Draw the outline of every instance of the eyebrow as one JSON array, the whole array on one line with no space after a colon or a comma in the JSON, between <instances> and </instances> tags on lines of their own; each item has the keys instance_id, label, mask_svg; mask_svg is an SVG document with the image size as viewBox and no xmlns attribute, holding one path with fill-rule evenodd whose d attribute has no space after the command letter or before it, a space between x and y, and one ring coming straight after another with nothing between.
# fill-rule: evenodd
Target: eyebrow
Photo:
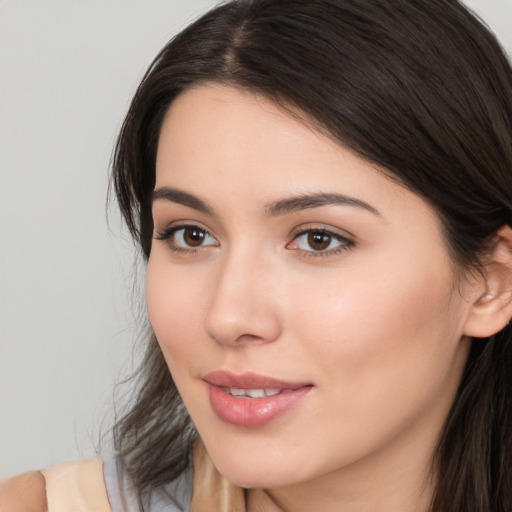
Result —
<instances>
[{"instance_id":1,"label":"eyebrow","mask_svg":"<svg viewBox=\"0 0 512 512\"><path fill-rule=\"evenodd\" d=\"M193 195L175 188L166 187L162 187L153 191L152 197L152 201L161 200L165 200L192 208L203 213L210 215L214 215L214 210L202 200Z\"/></svg>"},{"instance_id":2,"label":"eyebrow","mask_svg":"<svg viewBox=\"0 0 512 512\"><path fill-rule=\"evenodd\" d=\"M361 208L374 214L380 216L380 212L375 208L369 204L359 199L342 194L334 193L315 193L313 194L306 194L280 200L274 202L266 206L265 213L268 216L277 216L297 211L325 206L333 206L337 205Z\"/></svg>"},{"instance_id":3,"label":"eyebrow","mask_svg":"<svg viewBox=\"0 0 512 512\"><path fill-rule=\"evenodd\" d=\"M359 208L380 216L380 212L375 208L369 204L359 199L342 194L336 193L315 193L311 194L306 194L278 200L265 206L265 215L268 217L278 216L298 211L325 206L333 206L338 205ZM183 205L209 215L215 215L214 209L201 199L193 195L178 189L167 187L162 187L155 190L152 195L152 201L164 200Z\"/></svg>"}]
</instances>

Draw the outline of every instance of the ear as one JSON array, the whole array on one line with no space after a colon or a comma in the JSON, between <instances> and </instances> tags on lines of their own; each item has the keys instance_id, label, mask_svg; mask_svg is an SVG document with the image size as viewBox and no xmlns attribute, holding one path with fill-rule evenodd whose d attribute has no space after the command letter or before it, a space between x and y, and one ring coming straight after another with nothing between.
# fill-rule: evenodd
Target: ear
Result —
<instances>
[{"instance_id":1,"label":"ear","mask_svg":"<svg viewBox=\"0 0 512 512\"><path fill-rule=\"evenodd\" d=\"M502 226L497 233L493 249L484 266L484 279L479 284L477 296L473 303L465 324L464 335L481 338L488 337L500 331L510 322L512 315L512 229L508 226Z\"/></svg>"}]
</instances>

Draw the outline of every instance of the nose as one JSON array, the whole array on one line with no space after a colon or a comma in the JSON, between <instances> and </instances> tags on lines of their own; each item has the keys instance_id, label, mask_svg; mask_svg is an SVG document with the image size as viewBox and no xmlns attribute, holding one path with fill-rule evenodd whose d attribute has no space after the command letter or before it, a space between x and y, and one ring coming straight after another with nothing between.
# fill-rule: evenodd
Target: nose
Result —
<instances>
[{"instance_id":1,"label":"nose","mask_svg":"<svg viewBox=\"0 0 512 512\"><path fill-rule=\"evenodd\" d=\"M267 343L275 341L279 337L281 329L279 318L278 296L277 292L278 285L275 265L261 257L250 257L245 254L233 254L226 257L219 265L215 278L211 300L205 319L205 329L210 338L219 344L225 346L239 346L248 343Z\"/></svg>"}]
</instances>

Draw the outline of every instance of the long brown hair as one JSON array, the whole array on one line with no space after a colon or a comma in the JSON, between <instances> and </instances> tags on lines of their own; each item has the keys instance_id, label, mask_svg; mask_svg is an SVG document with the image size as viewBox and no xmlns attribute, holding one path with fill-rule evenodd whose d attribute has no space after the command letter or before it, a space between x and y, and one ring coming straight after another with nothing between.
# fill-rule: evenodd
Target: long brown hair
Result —
<instances>
[{"instance_id":1,"label":"long brown hair","mask_svg":"<svg viewBox=\"0 0 512 512\"><path fill-rule=\"evenodd\" d=\"M436 210L442 222L447 245L456 264L463 268L478 268L493 235L504 224L512 224L512 68L494 36L458 0L232 0L213 9L171 40L155 59L138 88L123 125L113 159L113 186L124 218L145 259L151 251L152 225L150 197L154 186L157 143L162 122L171 103L183 91L199 83L218 82L262 94L281 105L302 111L333 139L365 159L386 169L391 177L428 201ZM474 340L460 389L446 423L432 462L438 481L431 508L436 512L503 512L512 510L512 330L510 325L490 339ZM155 338L151 333L139 375L139 391L128 413L115 425L115 446L141 492L176 478L185 469L196 433L172 379Z\"/></svg>"}]
</instances>

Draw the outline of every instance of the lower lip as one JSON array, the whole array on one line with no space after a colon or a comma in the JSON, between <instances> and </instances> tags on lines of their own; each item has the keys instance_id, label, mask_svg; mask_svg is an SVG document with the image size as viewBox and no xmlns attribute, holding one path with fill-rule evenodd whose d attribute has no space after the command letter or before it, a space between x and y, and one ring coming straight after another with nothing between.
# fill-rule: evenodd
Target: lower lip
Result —
<instances>
[{"instance_id":1,"label":"lower lip","mask_svg":"<svg viewBox=\"0 0 512 512\"><path fill-rule=\"evenodd\" d=\"M240 427L252 428L264 426L294 406L311 390L311 386L302 387L292 391L272 396L257 398L247 398L235 397L224 391L218 386L208 384L210 403L214 411L220 419L227 423Z\"/></svg>"}]
</instances>

